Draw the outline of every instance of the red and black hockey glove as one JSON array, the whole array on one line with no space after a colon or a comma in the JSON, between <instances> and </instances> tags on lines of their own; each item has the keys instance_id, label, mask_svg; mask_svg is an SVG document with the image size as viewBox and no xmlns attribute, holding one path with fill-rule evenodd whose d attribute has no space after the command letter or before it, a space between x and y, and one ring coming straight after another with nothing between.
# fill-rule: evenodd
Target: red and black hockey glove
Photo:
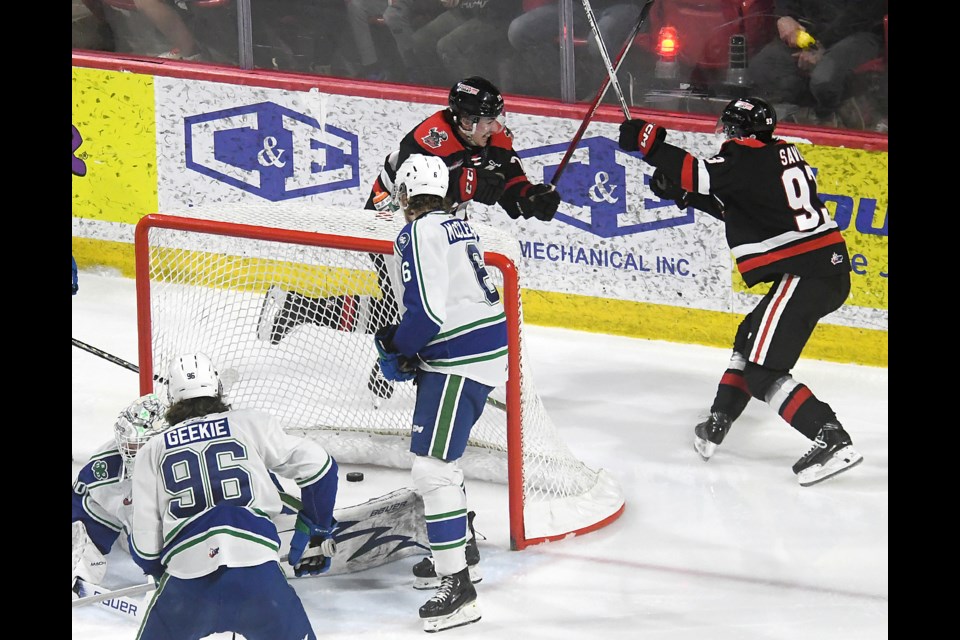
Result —
<instances>
[{"instance_id":1,"label":"red and black hockey glove","mask_svg":"<svg viewBox=\"0 0 960 640\"><path fill-rule=\"evenodd\" d=\"M503 175L492 170L463 167L459 182L459 198L461 202L472 200L482 204L491 205L496 204L503 194L505 186L505 179Z\"/></svg>"},{"instance_id":2,"label":"red and black hockey glove","mask_svg":"<svg viewBox=\"0 0 960 640\"><path fill-rule=\"evenodd\" d=\"M666 130L661 126L639 119L627 119L620 126L619 145L621 149L631 152L640 151L645 155L651 155L666 136Z\"/></svg>"},{"instance_id":3,"label":"red and black hockey glove","mask_svg":"<svg viewBox=\"0 0 960 640\"><path fill-rule=\"evenodd\" d=\"M556 191L554 185L548 184L529 184L523 188L517 202L521 215L526 219L533 217L543 221L548 221L552 220L558 208L561 198L560 194Z\"/></svg>"}]
</instances>

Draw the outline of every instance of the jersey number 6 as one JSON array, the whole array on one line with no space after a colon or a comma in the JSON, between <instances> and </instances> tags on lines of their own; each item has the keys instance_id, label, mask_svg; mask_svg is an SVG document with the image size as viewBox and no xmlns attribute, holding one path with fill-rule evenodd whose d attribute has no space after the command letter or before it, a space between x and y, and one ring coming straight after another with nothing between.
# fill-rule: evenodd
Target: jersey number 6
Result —
<instances>
[{"instance_id":1,"label":"jersey number 6","mask_svg":"<svg viewBox=\"0 0 960 640\"><path fill-rule=\"evenodd\" d=\"M467 253L474 269L477 280L484 293L487 303L491 305L495 304L500 300L500 296L485 267L485 263L478 247L475 243L471 242L466 245Z\"/></svg>"}]
</instances>

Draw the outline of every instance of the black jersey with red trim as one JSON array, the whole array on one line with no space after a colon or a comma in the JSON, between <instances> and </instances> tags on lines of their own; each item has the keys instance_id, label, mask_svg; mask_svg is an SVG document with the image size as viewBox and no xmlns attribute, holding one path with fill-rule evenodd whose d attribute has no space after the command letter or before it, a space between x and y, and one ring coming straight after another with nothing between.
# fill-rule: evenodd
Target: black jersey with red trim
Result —
<instances>
[{"instance_id":1,"label":"black jersey with red trim","mask_svg":"<svg viewBox=\"0 0 960 640\"><path fill-rule=\"evenodd\" d=\"M764 281L775 281L784 273L800 276L826 276L850 270L848 250L840 231L818 195L815 173L794 144L775 138L769 144L751 137L725 140L717 156L700 159L677 147L663 142L643 159L661 169L685 191L715 198L719 205L711 214L725 221L726 238L742 276L748 287Z\"/></svg>"},{"instance_id":2,"label":"black jersey with red trim","mask_svg":"<svg viewBox=\"0 0 960 640\"><path fill-rule=\"evenodd\" d=\"M450 172L449 186L447 195L456 210L470 200L463 198L459 187L461 174L465 167L488 169L502 174L505 179L505 190L498 203L513 219L520 216L517 200L530 185L519 156L514 150L512 133L506 128L490 137L487 146L475 147L468 145L455 134L451 111L444 109L433 114L421 122L402 139L398 149L387 156L380 174L374 184L370 202L375 206L381 202L386 202L392 194L397 170L411 154L422 154L442 157Z\"/></svg>"}]
</instances>

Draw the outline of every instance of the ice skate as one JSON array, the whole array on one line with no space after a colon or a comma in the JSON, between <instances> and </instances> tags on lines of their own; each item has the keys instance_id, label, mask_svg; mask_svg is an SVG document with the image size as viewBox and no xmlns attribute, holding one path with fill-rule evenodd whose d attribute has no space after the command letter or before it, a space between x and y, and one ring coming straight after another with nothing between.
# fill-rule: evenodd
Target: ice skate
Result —
<instances>
[{"instance_id":1,"label":"ice skate","mask_svg":"<svg viewBox=\"0 0 960 640\"><path fill-rule=\"evenodd\" d=\"M856 466L864 459L853 447L851 437L839 424L829 423L823 425L815 440L811 449L793 465L792 469L797 475L800 486L810 486Z\"/></svg>"},{"instance_id":2,"label":"ice skate","mask_svg":"<svg viewBox=\"0 0 960 640\"><path fill-rule=\"evenodd\" d=\"M471 582L468 569L466 568L451 576L444 576L440 578L440 585L435 595L426 602L418 611L426 632L436 632L469 624L480 620L481 614L477 601L477 593Z\"/></svg>"},{"instance_id":3,"label":"ice skate","mask_svg":"<svg viewBox=\"0 0 960 640\"><path fill-rule=\"evenodd\" d=\"M713 455L718 445L722 443L732 424L731 418L723 412L713 412L706 420L695 427L695 435L694 446L701 458L706 462Z\"/></svg>"},{"instance_id":4,"label":"ice skate","mask_svg":"<svg viewBox=\"0 0 960 640\"><path fill-rule=\"evenodd\" d=\"M258 323L257 338L264 341L269 340L273 345L278 344L290 331L304 322L302 314L293 309L293 297L297 295L289 293L274 284L265 295Z\"/></svg>"},{"instance_id":5,"label":"ice skate","mask_svg":"<svg viewBox=\"0 0 960 640\"><path fill-rule=\"evenodd\" d=\"M471 583L475 584L482 580L482 574L479 566L480 556L473 524L475 513L471 510L468 514L468 526L470 534L465 547L465 555ZM413 566L413 572L415 579L413 587L420 590L435 589L440 586L440 580L436 573L432 556L427 556Z\"/></svg>"}]
</instances>

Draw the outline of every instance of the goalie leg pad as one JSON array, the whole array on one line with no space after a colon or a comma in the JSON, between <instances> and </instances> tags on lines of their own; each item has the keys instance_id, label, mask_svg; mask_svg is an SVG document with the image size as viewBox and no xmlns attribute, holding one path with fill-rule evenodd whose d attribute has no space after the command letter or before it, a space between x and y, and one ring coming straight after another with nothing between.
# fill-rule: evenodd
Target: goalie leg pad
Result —
<instances>
[{"instance_id":1,"label":"goalie leg pad","mask_svg":"<svg viewBox=\"0 0 960 640\"><path fill-rule=\"evenodd\" d=\"M106 560L89 537L83 521L73 521L72 526L72 546L73 569L72 588L76 583L78 577L89 583L97 584L101 582L106 572Z\"/></svg>"},{"instance_id":2,"label":"goalie leg pad","mask_svg":"<svg viewBox=\"0 0 960 640\"><path fill-rule=\"evenodd\" d=\"M467 537L467 504L463 484L463 473L456 462L448 462L427 456L417 456L412 467L413 482L423 499L427 533L434 561L436 573L441 576L454 574L466 568L465 549Z\"/></svg>"},{"instance_id":3,"label":"goalie leg pad","mask_svg":"<svg viewBox=\"0 0 960 640\"><path fill-rule=\"evenodd\" d=\"M333 514L338 523L335 536L336 546L329 571L320 575L327 576L357 572L428 551L428 543L421 498L411 487L405 487L360 504L334 509ZM288 552L294 517L283 515L283 522L277 522L284 553ZM286 561L280 564L289 578L295 577L293 570Z\"/></svg>"}]
</instances>

